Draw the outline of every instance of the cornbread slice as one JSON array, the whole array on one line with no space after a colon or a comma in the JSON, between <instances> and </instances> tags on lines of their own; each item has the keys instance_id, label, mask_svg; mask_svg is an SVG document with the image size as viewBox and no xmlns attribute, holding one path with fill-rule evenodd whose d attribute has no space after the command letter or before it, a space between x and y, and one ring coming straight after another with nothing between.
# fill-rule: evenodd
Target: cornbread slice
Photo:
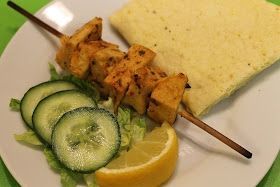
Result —
<instances>
[{"instance_id":1,"label":"cornbread slice","mask_svg":"<svg viewBox=\"0 0 280 187\"><path fill-rule=\"evenodd\" d=\"M110 21L125 38L131 44L136 43L147 47L157 53L156 57L153 64L159 67L169 75L183 73L188 76L191 88L186 90L183 97L183 103L187 106L188 110L198 117L208 112L216 103L232 94L235 90L241 87L258 73L275 62L280 58L280 7L262 0L166 0L132 0L120 10L110 17Z\"/></svg>"}]
</instances>

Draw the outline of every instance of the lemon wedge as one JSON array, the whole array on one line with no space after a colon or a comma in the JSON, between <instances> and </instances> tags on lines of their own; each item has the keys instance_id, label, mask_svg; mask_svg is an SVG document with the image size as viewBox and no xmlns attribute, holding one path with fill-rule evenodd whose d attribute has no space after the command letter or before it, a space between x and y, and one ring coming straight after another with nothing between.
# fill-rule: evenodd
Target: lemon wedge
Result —
<instances>
[{"instance_id":1,"label":"lemon wedge","mask_svg":"<svg viewBox=\"0 0 280 187\"><path fill-rule=\"evenodd\" d=\"M158 186L168 180L172 174L176 166L178 155L178 142L176 134L173 128L166 122L164 122L161 127L154 129L151 133L147 135L143 141L135 144L130 150L111 162L105 167L100 169L95 172L96 176L96 181L100 186L117 187L119 186L124 187L132 187L142 186L140 187Z\"/></svg>"}]
</instances>

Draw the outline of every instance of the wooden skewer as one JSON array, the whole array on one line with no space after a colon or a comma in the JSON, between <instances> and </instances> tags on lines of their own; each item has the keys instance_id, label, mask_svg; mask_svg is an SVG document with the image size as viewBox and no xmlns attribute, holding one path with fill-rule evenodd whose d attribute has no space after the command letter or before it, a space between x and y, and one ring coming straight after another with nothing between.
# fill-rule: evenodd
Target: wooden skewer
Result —
<instances>
[{"instance_id":1,"label":"wooden skewer","mask_svg":"<svg viewBox=\"0 0 280 187\"><path fill-rule=\"evenodd\" d=\"M222 134L211 127L205 123L201 121L188 112L181 108L179 108L177 112L180 115L186 119L199 127L213 136L230 147L244 156L249 159L252 157L252 153L242 147ZM8 5L31 20L32 21L40 26L53 34L59 38L60 38L64 35L63 34L53 28L40 20L31 14L14 3L10 1L8 1Z\"/></svg>"},{"instance_id":2,"label":"wooden skewer","mask_svg":"<svg viewBox=\"0 0 280 187\"><path fill-rule=\"evenodd\" d=\"M17 5L11 1L8 1L7 4L14 9L32 21L36 24L37 24L51 33L59 38L63 37L63 34L58 31L50 26L43 22L39 19Z\"/></svg>"},{"instance_id":3,"label":"wooden skewer","mask_svg":"<svg viewBox=\"0 0 280 187\"><path fill-rule=\"evenodd\" d=\"M213 136L233 149L244 156L249 159L252 157L252 153L247 150L230 139L225 136L208 125L197 118L193 116L193 115L181 108L179 108L177 112L180 115L186 119L199 127Z\"/></svg>"}]
</instances>

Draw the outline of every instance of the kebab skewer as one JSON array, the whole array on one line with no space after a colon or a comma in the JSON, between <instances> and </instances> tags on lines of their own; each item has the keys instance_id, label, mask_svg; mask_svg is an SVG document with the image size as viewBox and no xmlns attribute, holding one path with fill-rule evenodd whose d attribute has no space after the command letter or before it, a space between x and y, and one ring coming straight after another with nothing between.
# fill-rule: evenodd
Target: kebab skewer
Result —
<instances>
[{"instance_id":1,"label":"kebab skewer","mask_svg":"<svg viewBox=\"0 0 280 187\"><path fill-rule=\"evenodd\" d=\"M70 37L62 34L9 0L7 4L34 22L59 38L62 45L61 50L57 53L56 60L62 69L68 69L70 73L79 78L87 78L100 90L103 95L108 95L115 98L115 111L121 102L133 106L140 114L145 113L147 101L149 104L147 111L147 115L158 123L160 123L166 120L171 124L175 121L177 113L221 141L250 160L252 154L241 146L220 133L205 123L201 121L185 110L178 107L181 101L181 98L188 80L186 76L180 73L180 74L169 77L159 69L151 66L146 66L155 58L155 53L149 49L142 46L136 45L131 46L127 54L120 51L116 45L105 42L101 40L102 22L102 18L95 18L85 25ZM142 78L138 77L142 74Z\"/></svg>"}]
</instances>

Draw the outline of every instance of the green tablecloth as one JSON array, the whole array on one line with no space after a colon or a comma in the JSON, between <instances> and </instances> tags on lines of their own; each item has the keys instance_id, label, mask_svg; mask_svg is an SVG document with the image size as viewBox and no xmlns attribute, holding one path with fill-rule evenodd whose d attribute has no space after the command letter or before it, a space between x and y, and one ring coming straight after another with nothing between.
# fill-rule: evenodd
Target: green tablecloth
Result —
<instances>
[{"instance_id":1,"label":"green tablecloth","mask_svg":"<svg viewBox=\"0 0 280 187\"><path fill-rule=\"evenodd\" d=\"M6 4L7 0L0 0L0 56L11 38L27 19L7 6ZM269 171L259 184L258 187L280 187L280 153L279 153L274 163ZM1 158L0 159L0 187L16 187L20 186L8 171ZM52 0L14 0L14 2L28 10L29 12L34 13L39 9ZM274 3L280 5L280 0L267 0Z\"/></svg>"}]
</instances>

